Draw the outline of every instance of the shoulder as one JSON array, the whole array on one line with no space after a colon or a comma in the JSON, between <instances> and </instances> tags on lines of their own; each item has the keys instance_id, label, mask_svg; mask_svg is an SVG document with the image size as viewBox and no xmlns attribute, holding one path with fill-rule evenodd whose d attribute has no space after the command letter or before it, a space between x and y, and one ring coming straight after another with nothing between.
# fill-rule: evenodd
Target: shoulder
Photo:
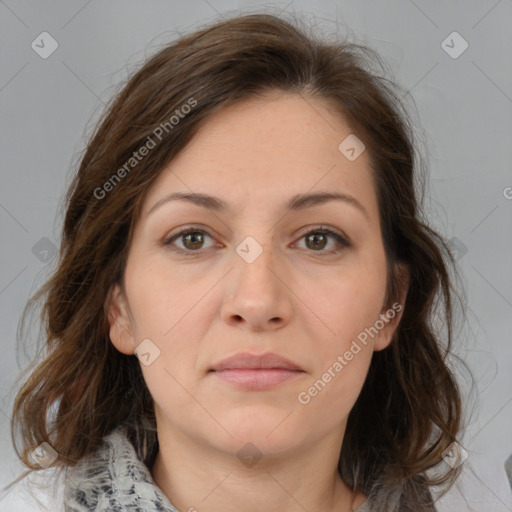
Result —
<instances>
[{"instance_id":1,"label":"shoulder","mask_svg":"<svg viewBox=\"0 0 512 512\"><path fill-rule=\"evenodd\" d=\"M0 509L3 512L18 512L22 510L24 512L64 512L64 478L65 472L61 469L52 467L45 469L32 472L11 486L0 490Z\"/></svg>"}]
</instances>

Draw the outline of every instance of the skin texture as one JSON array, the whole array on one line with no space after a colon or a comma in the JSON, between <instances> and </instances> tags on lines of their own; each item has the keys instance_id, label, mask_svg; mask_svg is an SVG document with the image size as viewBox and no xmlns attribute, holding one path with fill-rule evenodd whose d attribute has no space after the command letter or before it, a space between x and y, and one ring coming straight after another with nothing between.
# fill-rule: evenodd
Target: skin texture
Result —
<instances>
[{"instance_id":1,"label":"skin texture","mask_svg":"<svg viewBox=\"0 0 512 512\"><path fill-rule=\"evenodd\" d=\"M152 470L156 482L179 510L216 511L220 510L347 511L365 501L364 495L353 496L336 470L347 419L366 378L373 351L387 347L400 317L399 313L381 329L325 387L305 405L298 402L298 394L309 389L365 329L373 325L385 311L386 263L375 190L370 171L368 150L351 162L337 148L352 131L346 122L322 99L277 92L224 108L209 118L186 148L163 171L148 194L132 240L123 282L113 288L108 301L111 340L119 351L131 355L143 339L150 339L161 353L149 366L142 365L143 375L155 402L160 450ZM264 353L272 350L302 366L304 373L271 389L256 391L240 389L208 372L213 364L239 352ZM366 212L346 202L331 201L299 211L286 212L283 206L295 193L338 192L353 196ZM173 192L199 192L219 197L230 205L227 211L217 212L182 200L163 203L148 214L149 210L162 198ZM250 264L235 249L250 235L264 251ZM316 242L306 235L322 226L348 236L350 247L341 246L332 236ZM263 457L250 468L235 455L247 443L253 443ZM203 242L181 236L165 247L165 239L189 225L203 231ZM200 253L189 257L172 251L174 247ZM339 253L325 254L338 247Z\"/></svg>"}]
</instances>

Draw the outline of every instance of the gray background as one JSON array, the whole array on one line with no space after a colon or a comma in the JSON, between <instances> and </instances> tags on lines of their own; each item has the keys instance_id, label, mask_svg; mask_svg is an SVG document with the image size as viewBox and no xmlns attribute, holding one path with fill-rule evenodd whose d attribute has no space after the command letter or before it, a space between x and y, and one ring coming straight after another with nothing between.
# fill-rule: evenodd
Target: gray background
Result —
<instances>
[{"instance_id":1,"label":"gray background","mask_svg":"<svg viewBox=\"0 0 512 512\"><path fill-rule=\"evenodd\" d=\"M166 1L58 1L48 2L0 0L0 89L2 178L0 191L1 249L0 297L3 353L0 363L0 441L2 449L1 486L19 474L20 468L10 444L9 419L14 395L13 382L32 354L30 344L25 354L15 336L19 318L25 302L55 266L54 244L58 246L62 197L89 130L120 82L160 45L198 26L227 14L286 10L311 19L312 13L324 31L342 36L350 29L352 39L376 49L414 100L430 158L430 177L426 208L431 222L443 235L453 239L468 301L468 318L459 335L457 353L467 361L475 378L476 398L468 401L473 412L462 444L468 453L460 482L438 503L439 511L512 511L512 497L502 464L512 451L512 277L511 266L512 172L512 68L512 4L511 0L459 1L394 0L386 2L378 1L252 2L216 0ZM30 45L45 30L58 42L58 48L47 60L40 57ZM470 46L455 59L463 41L449 38L451 57L441 44L455 30Z\"/></svg>"}]
</instances>

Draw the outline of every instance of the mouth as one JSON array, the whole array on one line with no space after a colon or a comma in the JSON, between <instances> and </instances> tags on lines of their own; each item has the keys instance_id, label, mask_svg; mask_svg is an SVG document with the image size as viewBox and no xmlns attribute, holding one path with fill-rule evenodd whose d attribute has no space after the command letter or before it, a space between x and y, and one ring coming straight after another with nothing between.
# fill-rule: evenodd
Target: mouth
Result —
<instances>
[{"instance_id":1,"label":"mouth","mask_svg":"<svg viewBox=\"0 0 512 512\"><path fill-rule=\"evenodd\" d=\"M305 374L305 371L297 364L277 354L271 353L259 355L254 355L247 353L239 353L226 359L215 365L208 371L216 377L235 386L250 390L261 390L271 388L283 383L289 381Z\"/></svg>"}]
</instances>

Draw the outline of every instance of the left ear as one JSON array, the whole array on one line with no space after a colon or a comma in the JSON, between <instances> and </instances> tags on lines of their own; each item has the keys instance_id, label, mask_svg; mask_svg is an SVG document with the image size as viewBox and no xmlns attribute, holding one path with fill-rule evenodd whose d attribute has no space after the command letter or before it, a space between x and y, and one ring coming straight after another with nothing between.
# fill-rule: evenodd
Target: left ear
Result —
<instances>
[{"instance_id":1,"label":"left ear","mask_svg":"<svg viewBox=\"0 0 512 512\"><path fill-rule=\"evenodd\" d=\"M378 336L376 338L374 344L374 350L379 351L388 347L392 341L393 337L402 317L410 281L410 274L407 266L402 263L396 263L395 276L398 290L397 291L398 299L390 305L390 301L386 300L380 315L381 321L385 324L383 328L379 330Z\"/></svg>"}]
</instances>

